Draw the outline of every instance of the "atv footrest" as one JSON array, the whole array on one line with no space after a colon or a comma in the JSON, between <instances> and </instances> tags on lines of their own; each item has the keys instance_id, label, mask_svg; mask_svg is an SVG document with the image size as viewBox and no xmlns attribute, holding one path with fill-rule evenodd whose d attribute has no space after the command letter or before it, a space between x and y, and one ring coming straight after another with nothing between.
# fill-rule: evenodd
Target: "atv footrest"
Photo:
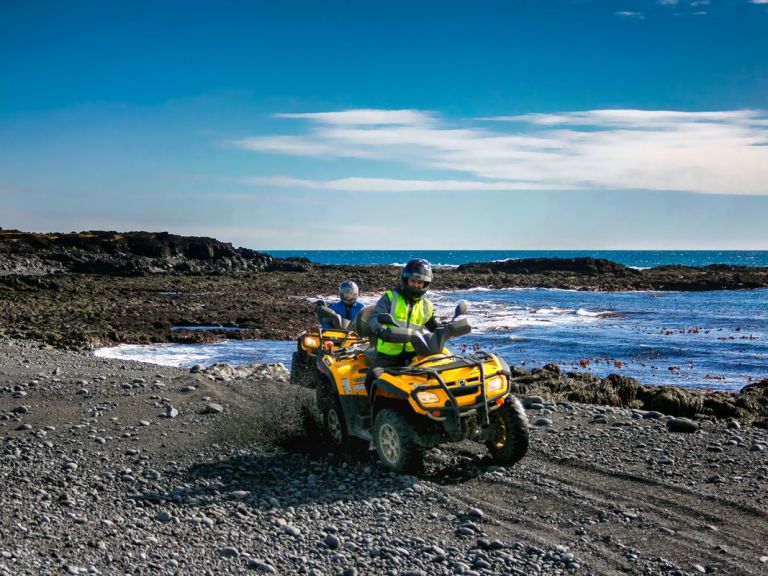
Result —
<instances>
[{"instance_id":1,"label":"atv footrest","mask_svg":"<svg viewBox=\"0 0 768 576\"><path fill-rule=\"evenodd\" d=\"M354 435L366 439L370 441L372 437L370 430L371 430L371 415L361 415L359 414L355 416L354 423Z\"/></svg>"}]
</instances>

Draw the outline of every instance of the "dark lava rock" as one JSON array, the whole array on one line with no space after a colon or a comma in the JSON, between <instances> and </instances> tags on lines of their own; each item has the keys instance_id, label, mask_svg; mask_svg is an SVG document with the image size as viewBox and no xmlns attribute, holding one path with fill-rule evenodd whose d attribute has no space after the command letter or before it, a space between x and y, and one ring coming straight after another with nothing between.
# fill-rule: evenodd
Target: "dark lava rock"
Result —
<instances>
[{"instance_id":1,"label":"dark lava rock","mask_svg":"<svg viewBox=\"0 0 768 576\"><path fill-rule=\"evenodd\" d=\"M629 275L638 273L639 271L622 264L617 263L604 259L597 259L589 257L582 257L578 258L537 258L478 263L471 263L460 265L457 270L464 271L505 272L519 274L526 274L557 271L565 271L585 275L595 275L609 273L619 273Z\"/></svg>"},{"instance_id":2,"label":"dark lava rock","mask_svg":"<svg viewBox=\"0 0 768 576\"><path fill-rule=\"evenodd\" d=\"M266 254L243 248L235 248L229 243L221 242L212 238L181 236L163 232L141 232L89 231L63 234L57 233L42 234L3 230L0 234L0 253L5 253L14 258L33 259L43 263L36 267L43 269L63 269L70 272L79 273L118 275L137 275L151 273L184 272L230 272L238 270L249 271L265 270L268 266L279 271L281 260ZM291 262L285 266L291 267L296 265Z\"/></svg>"},{"instance_id":3,"label":"dark lava rock","mask_svg":"<svg viewBox=\"0 0 768 576\"><path fill-rule=\"evenodd\" d=\"M677 417L718 419L726 421L735 420L758 427L768 428L768 379L746 386L739 393L701 391L664 386L647 386L630 377L613 374L601 379L589 373L573 372L556 374L550 371L536 370L513 379L521 393L532 395L537 394L571 402L632 408L645 410L644 418L659 418L664 414Z\"/></svg>"},{"instance_id":4,"label":"dark lava rock","mask_svg":"<svg viewBox=\"0 0 768 576\"><path fill-rule=\"evenodd\" d=\"M699 428L698 424L686 418L675 418L667 422L667 427L670 432L678 432L689 433L696 432Z\"/></svg>"}]
</instances>

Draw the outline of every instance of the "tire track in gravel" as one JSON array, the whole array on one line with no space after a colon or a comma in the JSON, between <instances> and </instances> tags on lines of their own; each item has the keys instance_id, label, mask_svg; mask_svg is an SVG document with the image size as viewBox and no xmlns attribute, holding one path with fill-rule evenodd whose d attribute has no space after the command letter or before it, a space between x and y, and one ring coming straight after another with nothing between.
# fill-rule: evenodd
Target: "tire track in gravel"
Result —
<instances>
[{"instance_id":1,"label":"tire track in gravel","mask_svg":"<svg viewBox=\"0 0 768 576\"><path fill-rule=\"evenodd\" d=\"M602 469L587 462L558 460L532 451L525 460L506 475L502 483L493 483L482 477L457 485L444 487L455 499L484 510L490 523L498 525L491 530L502 538L535 541L544 544L560 543L569 545L584 566L600 572L643 572L642 565L629 558L628 554L666 559L689 571L696 563L731 574L762 573L758 558L762 553L761 547L768 538L768 515L763 511L719 497L620 471Z\"/></svg>"}]
</instances>

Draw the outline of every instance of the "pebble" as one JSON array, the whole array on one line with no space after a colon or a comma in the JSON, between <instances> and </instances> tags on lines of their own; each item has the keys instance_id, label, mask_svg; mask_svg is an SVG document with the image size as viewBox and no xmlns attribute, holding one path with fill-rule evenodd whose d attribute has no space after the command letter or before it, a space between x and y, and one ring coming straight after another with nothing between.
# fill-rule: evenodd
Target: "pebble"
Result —
<instances>
[{"instance_id":1,"label":"pebble","mask_svg":"<svg viewBox=\"0 0 768 576\"><path fill-rule=\"evenodd\" d=\"M526 396L522 401L523 407L528 409L534 404L539 404L543 409L544 401L543 397L539 396Z\"/></svg>"},{"instance_id":2,"label":"pebble","mask_svg":"<svg viewBox=\"0 0 768 576\"><path fill-rule=\"evenodd\" d=\"M240 553L238 549L234 547L224 547L217 550L220 556L228 558L239 557Z\"/></svg>"},{"instance_id":3,"label":"pebble","mask_svg":"<svg viewBox=\"0 0 768 576\"><path fill-rule=\"evenodd\" d=\"M699 428L698 424L686 418L673 418L667 422L666 426L670 432L692 433L697 431Z\"/></svg>"},{"instance_id":4,"label":"pebble","mask_svg":"<svg viewBox=\"0 0 768 576\"><path fill-rule=\"evenodd\" d=\"M204 409L202 413L209 414L216 414L221 413L225 410L220 404L214 403L208 403Z\"/></svg>"},{"instance_id":5,"label":"pebble","mask_svg":"<svg viewBox=\"0 0 768 576\"><path fill-rule=\"evenodd\" d=\"M185 385L178 390L183 393L187 393L192 392L196 390L195 386L189 385Z\"/></svg>"},{"instance_id":6,"label":"pebble","mask_svg":"<svg viewBox=\"0 0 768 576\"><path fill-rule=\"evenodd\" d=\"M165 416L168 418L176 418L179 414L179 410L172 406L173 405L168 405L166 408Z\"/></svg>"},{"instance_id":7,"label":"pebble","mask_svg":"<svg viewBox=\"0 0 768 576\"><path fill-rule=\"evenodd\" d=\"M263 562L255 561L252 566L250 559L248 565L248 566L253 569L260 572L266 573L277 574L276 568L270 564Z\"/></svg>"},{"instance_id":8,"label":"pebble","mask_svg":"<svg viewBox=\"0 0 768 576\"><path fill-rule=\"evenodd\" d=\"M536 426L543 427L548 427L553 425L553 421L551 419L547 418L537 418L534 422L535 427Z\"/></svg>"},{"instance_id":9,"label":"pebble","mask_svg":"<svg viewBox=\"0 0 768 576\"><path fill-rule=\"evenodd\" d=\"M149 468L145 469L143 473L144 477L150 480L159 480L161 477L161 475L157 470Z\"/></svg>"},{"instance_id":10,"label":"pebble","mask_svg":"<svg viewBox=\"0 0 768 576\"><path fill-rule=\"evenodd\" d=\"M160 522L165 523L170 522L173 518L170 512L166 510L161 510L156 514L155 519Z\"/></svg>"},{"instance_id":11,"label":"pebble","mask_svg":"<svg viewBox=\"0 0 768 576\"><path fill-rule=\"evenodd\" d=\"M336 535L332 534L327 534L324 541L327 547L332 550L338 550L341 546L341 540Z\"/></svg>"}]
</instances>

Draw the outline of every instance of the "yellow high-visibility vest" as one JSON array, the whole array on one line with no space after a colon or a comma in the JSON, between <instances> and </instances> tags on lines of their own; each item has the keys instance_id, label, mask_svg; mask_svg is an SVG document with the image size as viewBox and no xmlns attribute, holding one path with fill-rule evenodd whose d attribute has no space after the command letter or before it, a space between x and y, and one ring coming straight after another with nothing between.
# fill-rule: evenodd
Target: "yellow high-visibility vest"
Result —
<instances>
[{"instance_id":1,"label":"yellow high-visibility vest","mask_svg":"<svg viewBox=\"0 0 768 576\"><path fill-rule=\"evenodd\" d=\"M389 296L391 302L390 313L397 321L404 324L408 327L421 328L433 316L433 306L430 300L423 297L415 301L410 308L405 297L396 291L389 290L385 293ZM379 338L377 341L377 352L392 356L396 356L404 351L409 352L415 352L412 343L397 343L387 342Z\"/></svg>"}]
</instances>

